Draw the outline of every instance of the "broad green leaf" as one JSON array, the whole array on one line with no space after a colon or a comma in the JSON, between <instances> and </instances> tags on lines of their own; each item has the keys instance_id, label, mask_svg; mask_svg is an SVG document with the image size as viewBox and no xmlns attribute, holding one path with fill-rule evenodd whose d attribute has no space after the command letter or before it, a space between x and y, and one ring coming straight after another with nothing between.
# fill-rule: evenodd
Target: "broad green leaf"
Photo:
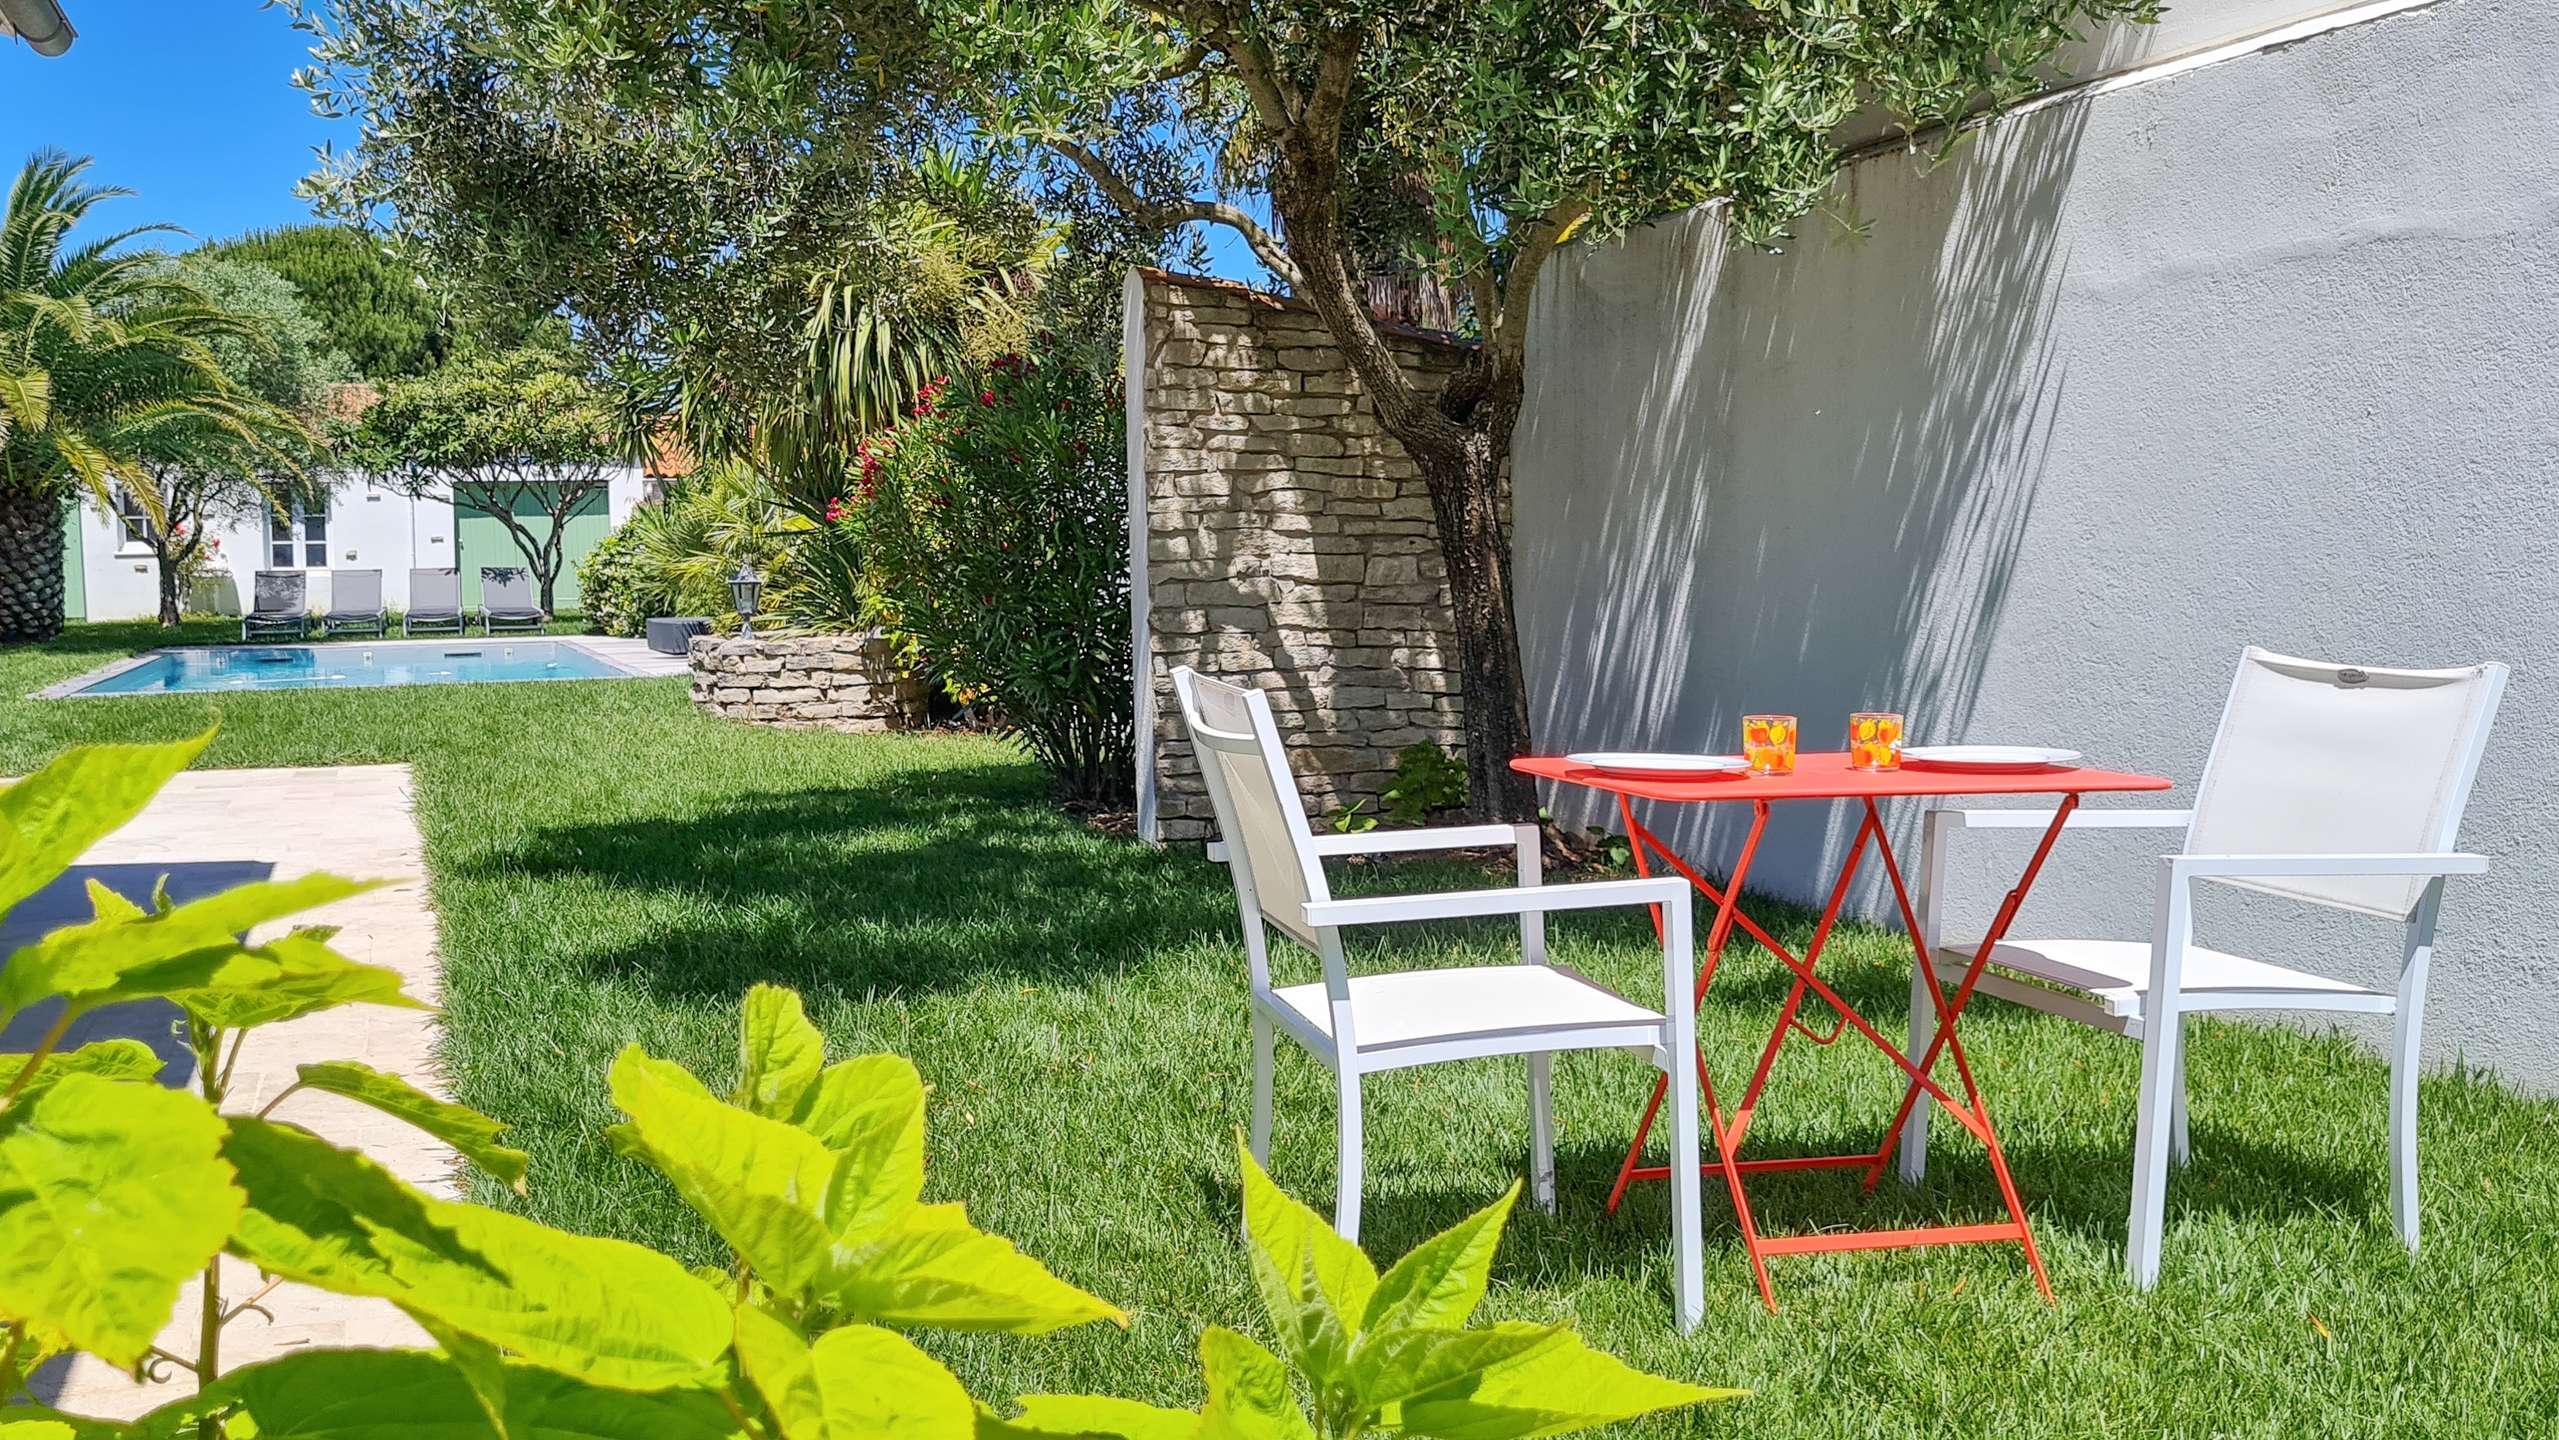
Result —
<instances>
[{"instance_id":1,"label":"broad green leaf","mask_svg":"<svg viewBox=\"0 0 2559 1440\"><path fill-rule=\"evenodd\" d=\"M954 1376L937 1361L894 1332L870 1326L841 1327L818 1338L811 1348L814 1375L822 1398L825 1433L832 1440L975 1440L978 1409Z\"/></svg>"},{"instance_id":2,"label":"broad green leaf","mask_svg":"<svg viewBox=\"0 0 2559 1440\"><path fill-rule=\"evenodd\" d=\"M1237 1331L1212 1326L1201 1334L1200 1349L1208 1395L1200 1417L1199 1440L1314 1440L1314 1434L1296 1400L1287 1367L1267 1349Z\"/></svg>"},{"instance_id":3,"label":"broad green leaf","mask_svg":"<svg viewBox=\"0 0 2559 1440\"><path fill-rule=\"evenodd\" d=\"M134 920L144 918L149 912L94 878L85 880L85 889L95 917L101 919ZM167 877L164 873L154 885L155 900L164 896Z\"/></svg>"},{"instance_id":4,"label":"broad green leaf","mask_svg":"<svg viewBox=\"0 0 2559 1440\"><path fill-rule=\"evenodd\" d=\"M430 1095L401 1078L353 1061L330 1061L301 1065L298 1070L299 1086L352 1099L400 1119L443 1141L462 1155L521 1194L525 1193L529 1154L497 1143L505 1125L477 1111Z\"/></svg>"},{"instance_id":5,"label":"broad green leaf","mask_svg":"<svg viewBox=\"0 0 2559 1440\"><path fill-rule=\"evenodd\" d=\"M212 741L211 730L191 739L155 745L98 745L69 750L33 775L0 790L0 915L37 892L70 867L89 847L132 820L158 791ZM0 1000L0 1020L14 1007Z\"/></svg>"},{"instance_id":6,"label":"broad green leaf","mask_svg":"<svg viewBox=\"0 0 2559 1440\"><path fill-rule=\"evenodd\" d=\"M1746 1392L1703 1388L1646 1374L1586 1345L1577 1334L1565 1329L1555 1342L1538 1346L1514 1359L1475 1370L1412 1396L1402 1404L1401 1419L1406 1434L1438 1440L1516 1440L1575 1432L1661 1410L1736 1397Z\"/></svg>"},{"instance_id":7,"label":"broad green leaf","mask_svg":"<svg viewBox=\"0 0 2559 1440\"><path fill-rule=\"evenodd\" d=\"M807 1093L794 1123L830 1149L849 1157L836 1204L836 1234L851 1236L886 1224L919 1200L924 1183L925 1087L913 1064L900 1055L880 1054L850 1058L827 1068Z\"/></svg>"},{"instance_id":8,"label":"broad green leaf","mask_svg":"<svg viewBox=\"0 0 2559 1440\"><path fill-rule=\"evenodd\" d=\"M510 1427L510 1381L506 1359L495 1346L447 1326L430 1316L406 1312L430 1337L443 1359L479 1405L490 1431L500 1440L514 1440Z\"/></svg>"},{"instance_id":9,"label":"broad green leaf","mask_svg":"<svg viewBox=\"0 0 2559 1440\"><path fill-rule=\"evenodd\" d=\"M735 1354L740 1372L761 1398L783 1440L827 1440L824 1401L810 1348L800 1333L787 1322L756 1306L739 1306L735 1313Z\"/></svg>"},{"instance_id":10,"label":"broad green leaf","mask_svg":"<svg viewBox=\"0 0 2559 1440\"><path fill-rule=\"evenodd\" d=\"M406 993L402 977L392 969L352 961L326 944L334 927L308 927L256 947L237 951L197 984L171 989L166 996L204 1025L222 1030L276 1023L348 1004L363 1003L411 1009L433 1008Z\"/></svg>"},{"instance_id":11,"label":"broad green leaf","mask_svg":"<svg viewBox=\"0 0 2559 1440\"><path fill-rule=\"evenodd\" d=\"M1522 1188L1515 1180L1503 1196L1411 1250L1385 1273L1371 1299L1360 1328L1369 1331L1461 1326L1486 1293L1490 1266L1504 1228Z\"/></svg>"},{"instance_id":12,"label":"broad green leaf","mask_svg":"<svg viewBox=\"0 0 2559 1440\"><path fill-rule=\"evenodd\" d=\"M1015 1430L1047 1435L1114 1437L1118 1440L1193 1440L1201 1428L1201 1417L1196 1412L1167 1409L1123 1399L1089 1395L1029 1395L1018 1399L1022 1414L1002 1423Z\"/></svg>"},{"instance_id":13,"label":"broad green leaf","mask_svg":"<svg viewBox=\"0 0 2559 1440\"><path fill-rule=\"evenodd\" d=\"M70 1074L91 1074L102 1078L145 1081L156 1079L164 1063L148 1044L136 1039L123 1038L92 1042L72 1051L46 1054L20 1092L20 1102ZM14 1084L32 1058L26 1054L0 1053L0 1091Z\"/></svg>"},{"instance_id":14,"label":"broad green leaf","mask_svg":"<svg viewBox=\"0 0 2559 1440\"><path fill-rule=\"evenodd\" d=\"M837 1247L816 1293L824 1301L862 1318L895 1325L929 1325L948 1329L1036 1334L1103 1319L1126 1326L1128 1317L1116 1307L1060 1279L1005 1238L969 1227L959 1206L919 1206L893 1228L860 1244Z\"/></svg>"},{"instance_id":15,"label":"broad green leaf","mask_svg":"<svg viewBox=\"0 0 2559 1440\"><path fill-rule=\"evenodd\" d=\"M195 1419L211 1408L230 1412L234 1434L265 1440L491 1440L495 1433L472 1386L447 1357L425 1350L328 1349L307 1351L235 1371L219 1380L204 1397L177 1402L145 1418L135 1429L155 1440L193 1435ZM599 1387L518 1362L498 1371L513 1440L619 1440L732 1440L740 1431L716 1396L697 1389L648 1394Z\"/></svg>"},{"instance_id":16,"label":"broad green leaf","mask_svg":"<svg viewBox=\"0 0 2559 1440\"><path fill-rule=\"evenodd\" d=\"M253 927L374 888L374 884L317 873L285 881L256 881L137 919L121 910L104 910L92 921L59 929L12 954L0 975L0 1019L40 999L60 994L82 1009L125 1000L169 996L211 984L223 965L243 950L238 936Z\"/></svg>"},{"instance_id":17,"label":"broad green leaf","mask_svg":"<svg viewBox=\"0 0 2559 1440\"><path fill-rule=\"evenodd\" d=\"M219 1252L241 1213L243 1198L222 1155L224 1121L197 1097L151 1085L75 1073L0 1113L0 1320L23 1321L38 1340L88 1350L120 1368L134 1364L170 1317L180 1285Z\"/></svg>"},{"instance_id":18,"label":"broad green leaf","mask_svg":"<svg viewBox=\"0 0 2559 1440\"><path fill-rule=\"evenodd\" d=\"M1320 1388L1333 1387L1345 1378L1350 1346L1380 1282L1374 1267L1359 1247L1344 1239L1309 1208L1279 1190L1239 1140L1249 1263L1283 1353Z\"/></svg>"},{"instance_id":19,"label":"broad green leaf","mask_svg":"<svg viewBox=\"0 0 2559 1440\"><path fill-rule=\"evenodd\" d=\"M692 1170L746 1194L780 1200L824 1219L843 1167L840 1158L811 1136L790 1125L710 1097L687 1070L630 1045L617 1057L608 1074L609 1093L631 1122L608 1131L618 1147L674 1177L677 1170Z\"/></svg>"},{"instance_id":20,"label":"broad green leaf","mask_svg":"<svg viewBox=\"0 0 2559 1440\"><path fill-rule=\"evenodd\" d=\"M1415 1395L1441 1388L1498 1365L1520 1363L1544 1348L1570 1343L1572 1332L1565 1327L1506 1322L1485 1329L1461 1330L1438 1327L1374 1332L1364 1337L1352 1363L1351 1390L1370 1411L1397 1404Z\"/></svg>"},{"instance_id":21,"label":"broad green leaf","mask_svg":"<svg viewBox=\"0 0 2559 1440\"><path fill-rule=\"evenodd\" d=\"M250 1197L230 1249L268 1272L347 1294L380 1296L435 1324L496 1345L535 1363L610 1387L650 1390L690 1385L721 1359L731 1343L731 1313L725 1299L668 1257L626 1242L571 1234L480 1206L437 1200L403 1184L370 1160L284 1124L235 1118L225 1150Z\"/></svg>"},{"instance_id":22,"label":"broad green leaf","mask_svg":"<svg viewBox=\"0 0 2559 1440\"><path fill-rule=\"evenodd\" d=\"M806 1018L798 993L779 986L757 985L749 990L742 1005L741 1076L732 1101L768 1118L789 1121L796 1116L806 1095L824 1069L824 1040Z\"/></svg>"},{"instance_id":23,"label":"broad green leaf","mask_svg":"<svg viewBox=\"0 0 2559 1440\"><path fill-rule=\"evenodd\" d=\"M0 1440L115 1440L137 1433L127 1426L63 1413L39 1406L24 1405L0 1411Z\"/></svg>"}]
</instances>

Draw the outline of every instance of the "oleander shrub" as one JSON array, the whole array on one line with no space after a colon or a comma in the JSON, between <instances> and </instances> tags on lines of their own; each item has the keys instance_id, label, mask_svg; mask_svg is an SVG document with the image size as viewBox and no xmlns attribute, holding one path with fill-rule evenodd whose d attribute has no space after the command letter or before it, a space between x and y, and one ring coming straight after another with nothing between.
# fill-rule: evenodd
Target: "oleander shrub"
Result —
<instances>
[{"instance_id":1,"label":"oleander shrub","mask_svg":"<svg viewBox=\"0 0 2559 1440\"><path fill-rule=\"evenodd\" d=\"M1102 347L1068 345L1030 355L1002 355L974 376L929 384L901 422L863 444L849 492L829 509L831 523L858 540L871 613L909 658L963 703L986 707L1039 760L1068 798L1105 804L1123 800L1133 780L1134 748L1125 484L1125 422L1116 356Z\"/></svg>"}]
</instances>

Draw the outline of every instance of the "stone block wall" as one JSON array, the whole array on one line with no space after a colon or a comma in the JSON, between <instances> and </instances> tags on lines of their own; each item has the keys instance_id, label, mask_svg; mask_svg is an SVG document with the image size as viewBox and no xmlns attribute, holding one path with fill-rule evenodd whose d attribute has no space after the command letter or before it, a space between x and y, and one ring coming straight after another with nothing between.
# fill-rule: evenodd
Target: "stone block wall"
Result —
<instances>
[{"instance_id":1,"label":"stone block wall","mask_svg":"<svg viewBox=\"0 0 2559 1440\"><path fill-rule=\"evenodd\" d=\"M696 636L688 645L694 703L727 718L786 728L826 728L854 733L910 728L923 720L926 697L922 685L896 667L887 641L875 633L779 637Z\"/></svg>"},{"instance_id":2,"label":"stone block wall","mask_svg":"<svg viewBox=\"0 0 2559 1440\"><path fill-rule=\"evenodd\" d=\"M1169 674L1179 665L1268 690L1314 824L1384 788L1398 750L1424 740L1458 750L1462 730L1451 608L1430 502L1415 465L1377 423L1371 405L1311 309L1224 282L1136 270L1124 293L1141 834L1161 840L1203 839L1214 828L1210 805L1184 731ZM1464 354L1461 345L1426 331L1392 331L1396 355L1428 391L1443 383Z\"/></svg>"}]
</instances>

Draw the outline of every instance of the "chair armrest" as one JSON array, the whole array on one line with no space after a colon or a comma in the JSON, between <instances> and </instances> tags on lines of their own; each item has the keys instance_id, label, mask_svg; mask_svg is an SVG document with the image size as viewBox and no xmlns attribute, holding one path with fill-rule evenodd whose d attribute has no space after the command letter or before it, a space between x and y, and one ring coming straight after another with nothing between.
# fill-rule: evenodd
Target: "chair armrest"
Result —
<instances>
[{"instance_id":1,"label":"chair armrest","mask_svg":"<svg viewBox=\"0 0 2559 1440\"><path fill-rule=\"evenodd\" d=\"M2272 878L2292 876L2439 876L2483 874L2488 868L2487 856L2469 853L2367 853L2363 854L2330 854L2174 855L2165 859L2174 872L2193 878Z\"/></svg>"},{"instance_id":2,"label":"chair armrest","mask_svg":"<svg viewBox=\"0 0 2559 1440\"><path fill-rule=\"evenodd\" d=\"M2193 811L2184 809L2075 809L2064 825L2064 829L2177 828L2190 824ZM1956 829L2043 829L2051 825L2054 809L1951 809L1931 810L1930 817L1945 816Z\"/></svg>"},{"instance_id":3,"label":"chair armrest","mask_svg":"<svg viewBox=\"0 0 2559 1440\"><path fill-rule=\"evenodd\" d=\"M1375 830L1359 834L1329 834L1312 838L1313 851L1325 857L1485 848L1508 848L1537 838L1537 827L1532 825L1484 824L1408 830Z\"/></svg>"},{"instance_id":4,"label":"chair armrest","mask_svg":"<svg viewBox=\"0 0 2559 1440\"><path fill-rule=\"evenodd\" d=\"M1320 928L1631 906L1686 905L1691 893L1688 882L1675 876L1554 886L1532 886L1330 900L1305 905L1306 922Z\"/></svg>"}]
</instances>

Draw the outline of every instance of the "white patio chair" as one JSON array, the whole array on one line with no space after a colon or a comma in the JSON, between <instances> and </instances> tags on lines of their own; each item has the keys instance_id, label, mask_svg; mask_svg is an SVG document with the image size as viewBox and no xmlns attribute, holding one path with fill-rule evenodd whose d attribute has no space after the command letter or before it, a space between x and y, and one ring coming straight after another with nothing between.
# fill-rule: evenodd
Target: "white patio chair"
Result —
<instances>
[{"instance_id":1,"label":"white patio chair","mask_svg":"<svg viewBox=\"0 0 2559 1440\"><path fill-rule=\"evenodd\" d=\"M2399 1234L2413 1255L2419 1244L2416 1138L2420 1030L2444 878L2485 872L2486 858L2453 850L2508 670L2498 662L2444 670L2365 669L2292 658L2251 647L2244 653L2191 810L2076 811L2067 827L2183 829L2183 845L2160 859L2151 939L2003 941L1976 987L1997 997L2132 1037L2144 1044L2127 1249L2128 1275L2145 1289L2158 1277L2167 1169L2188 1155L2183 1018L2197 1012L2263 1010L2388 1014L2395 1017L2389 1104L2392 1209ZM2221 952L2193 943L2190 898L2198 880L2402 922L2404 933L2396 991L2377 989ZM1940 977L1958 982L1973 953L1942 946L1944 863L1952 830L2047 827L2052 811L1938 810L1927 817L1920 924ZM1902 1132L1900 1172L1914 1183L1924 1174L1929 1101L1923 1096ZM1936 1011L1914 975L1912 1047L1916 1053L1934 1034Z\"/></svg>"},{"instance_id":2,"label":"white patio chair","mask_svg":"<svg viewBox=\"0 0 2559 1440\"><path fill-rule=\"evenodd\" d=\"M1676 877L1543 887L1539 831L1532 825L1483 825L1317 837L1311 832L1265 695L1200 675L1185 666L1172 675L1211 799L1239 907L1249 971L1254 1060L1250 1146L1266 1162L1271 1134L1275 1031L1285 1032L1336 1074L1339 1102L1336 1229L1357 1239L1363 1159L1362 1076L1440 1061L1516 1055L1527 1057L1531 1111L1531 1189L1537 1203L1551 1210L1555 1196L1549 1057L1559 1051L1612 1048L1645 1050L1671 1076L1671 1174L1678 1324L1693 1329L1703 1310L1690 888ZM1640 1007L1546 957L1544 915L1552 910L1658 906L1663 925L1662 1010ZM1344 927L1494 915L1518 915L1523 963L1350 976L1339 935ZM1320 862L1328 856L1511 846L1518 859L1517 887L1334 900ZM1274 987L1266 939L1273 931L1316 954L1321 981Z\"/></svg>"}]
</instances>

